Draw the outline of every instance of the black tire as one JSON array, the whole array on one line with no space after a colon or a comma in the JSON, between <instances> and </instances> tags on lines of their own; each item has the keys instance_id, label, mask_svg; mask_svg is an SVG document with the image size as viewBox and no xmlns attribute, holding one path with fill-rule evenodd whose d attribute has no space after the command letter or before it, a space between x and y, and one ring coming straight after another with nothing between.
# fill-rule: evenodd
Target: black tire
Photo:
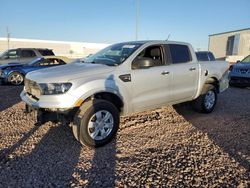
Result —
<instances>
[{"instance_id":1,"label":"black tire","mask_svg":"<svg viewBox=\"0 0 250 188\"><path fill-rule=\"evenodd\" d=\"M12 72L8 77L8 82L13 85L17 85L15 86L23 84L24 80L24 77L21 73L17 72Z\"/></svg>"},{"instance_id":2,"label":"black tire","mask_svg":"<svg viewBox=\"0 0 250 188\"><path fill-rule=\"evenodd\" d=\"M90 147L99 147L104 145L108 143L114 138L119 127L119 123L120 119L118 110L113 104L108 101L100 99L95 99L84 103L83 104L78 111L75 116L72 126L72 130L75 137L81 144L86 145ZM105 123L104 116L101 121L102 122L97 123L98 125L94 125L97 121L97 114L101 114L104 113L106 118L107 113L108 114L112 122L111 121L112 128L108 128L104 127ZM97 138L100 132L100 134L102 134L100 129L99 131L97 126L102 126L102 131L108 131L108 133L104 133L108 135L105 138L101 139L94 139L93 136L90 131L93 131L92 134L98 132ZM91 122L93 123L93 129L88 126ZM92 121L94 119L95 119L94 124Z\"/></svg>"},{"instance_id":3,"label":"black tire","mask_svg":"<svg viewBox=\"0 0 250 188\"><path fill-rule=\"evenodd\" d=\"M192 103L194 110L203 113L211 113L214 109L216 105L217 101L217 92L215 87L213 86L215 85L207 84L203 87L202 94L196 99L192 102ZM210 96L212 95L213 100L212 98L209 106L208 104L208 95Z\"/></svg>"}]
</instances>

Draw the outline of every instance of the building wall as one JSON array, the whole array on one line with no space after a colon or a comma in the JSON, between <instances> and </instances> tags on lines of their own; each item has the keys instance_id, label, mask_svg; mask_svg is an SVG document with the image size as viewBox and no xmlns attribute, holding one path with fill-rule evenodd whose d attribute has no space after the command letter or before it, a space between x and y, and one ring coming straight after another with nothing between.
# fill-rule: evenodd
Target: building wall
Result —
<instances>
[{"instance_id":1,"label":"building wall","mask_svg":"<svg viewBox=\"0 0 250 188\"><path fill-rule=\"evenodd\" d=\"M92 54L109 45L110 44L96 43L88 43L74 42L56 41L44 40L40 40L22 39L10 38L9 43L9 48L44 48L53 49L53 50L56 55L60 55L69 57L74 58L81 57L85 57L90 54ZM8 48L8 43L6 38L0 38L0 52L5 52Z\"/></svg>"},{"instance_id":2,"label":"building wall","mask_svg":"<svg viewBox=\"0 0 250 188\"><path fill-rule=\"evenodd\" d=\"M245 56L249 54L250 54L250 29L246 29L248 30L244 30L238 31L225 33L212 35L209 36L209 51L213 52L213 53L217 59L225 59L226 57L227 43L228 37L232 36L236 34L240 34L239 48L238 51L237 56Z\"/></svg>"}]
</instances>

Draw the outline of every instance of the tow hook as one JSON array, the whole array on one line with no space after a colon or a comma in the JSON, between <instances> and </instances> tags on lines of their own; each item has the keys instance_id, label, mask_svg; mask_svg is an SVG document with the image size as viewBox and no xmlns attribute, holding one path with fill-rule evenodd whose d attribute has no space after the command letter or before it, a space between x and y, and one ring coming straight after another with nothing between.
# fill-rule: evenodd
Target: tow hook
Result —
<instances>
[{"instance_id":1,"label":"tow hook","mask_svg":"<svg viewBox=\"0 0 250 188\"><path fill-rule=\"evenodd\" d=\"M33 111L32 107L26 104L25 107L26 108L22 111L27 114L32 112Z\"/></svg>"}]
</instances>

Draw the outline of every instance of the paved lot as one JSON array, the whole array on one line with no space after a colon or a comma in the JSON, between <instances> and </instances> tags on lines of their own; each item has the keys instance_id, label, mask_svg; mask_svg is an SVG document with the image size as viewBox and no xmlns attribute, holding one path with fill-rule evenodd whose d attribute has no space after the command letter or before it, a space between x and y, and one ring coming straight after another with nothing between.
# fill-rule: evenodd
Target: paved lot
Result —
<instances>
[{"instance_id":1,"label":"paved lot","mask_svg":"<svg viewBox=\"0 0 250 188\"><path fill-rule=\"evenodd\" d=\"M48 123L40 127L34 127L34 117L26 116L22 111L24 105L18 97L22 87L0 86L0 187L78 187L82 186L91 187L117 187L132 186L136 187L148 185L152 187L156 186L193 187L238 187L250 187L250 89L231 88L219 96L218 104L214 112L208 115L193 112L187 104L180 105L173 107L169 106L159 109L121 118L122 123L116 139L106 146L95 150L80 145L74 138L69 127Z\"/></svg>"}]
</instances>

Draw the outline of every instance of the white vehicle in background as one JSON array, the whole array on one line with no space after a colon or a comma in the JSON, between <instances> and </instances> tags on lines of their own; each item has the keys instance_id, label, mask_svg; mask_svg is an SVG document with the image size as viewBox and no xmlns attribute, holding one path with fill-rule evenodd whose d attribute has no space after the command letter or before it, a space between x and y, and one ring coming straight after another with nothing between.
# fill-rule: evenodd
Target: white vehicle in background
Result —
<instances>
[{"instance_id":1,"label":"white vehicle in background","mask_svg":"<svg viewBox=\"0 0 250 188\"><path fill-rule=\"evenodd\" d=\"M217 94L228 88L228 63L216 61L202 62L197 61L196 55L190 44L181 42L161 41L137 41L114 44L87 58L84 63L75 63L58 67L35 71L27 74L24 89L21 95L22 100L27 103L27 112L34 108L38 113L38 122L41 124L48 120L46 114L53 112L61 115L57 116L64 121L71 122L73 133L76 139L82 143L92 147L97 147L108 143L115 135L119 126L120 115L128 115L132 113L160 107L170 104L171 105L188 101L193 101L194 107L198 111L206 113L212 112L216 104L217 98Z\"/></svg>"}]
</instances>

